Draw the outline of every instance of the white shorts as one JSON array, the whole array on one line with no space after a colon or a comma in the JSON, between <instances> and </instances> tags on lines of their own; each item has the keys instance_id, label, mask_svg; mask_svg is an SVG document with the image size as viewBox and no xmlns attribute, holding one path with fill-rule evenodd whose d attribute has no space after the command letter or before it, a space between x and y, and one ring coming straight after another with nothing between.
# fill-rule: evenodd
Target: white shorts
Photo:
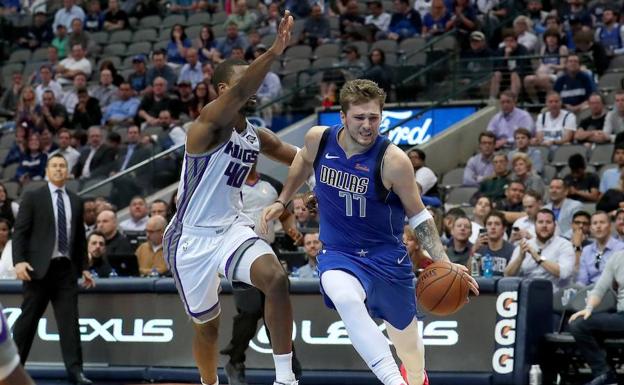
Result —
<instances>
[{"instance_id":1,"label":"white shorts","mask_svg":"<svg viewBox=\"0 0 624 385\"><path fill-rule=\"evenodd\" d=\"M230 226L220 227L200 227L177 223L172 223L166 231L163 242L165 259L168 263L187 313L198 323L203 323L213 319L219 315L220 311L218 296L221 281L220 276L226 277L230 282L237 281L251 285L251 266L258 257L265 254L275 254L270 246L264 241L247 225L236 222Z\"/></svg>"}]
</instances>

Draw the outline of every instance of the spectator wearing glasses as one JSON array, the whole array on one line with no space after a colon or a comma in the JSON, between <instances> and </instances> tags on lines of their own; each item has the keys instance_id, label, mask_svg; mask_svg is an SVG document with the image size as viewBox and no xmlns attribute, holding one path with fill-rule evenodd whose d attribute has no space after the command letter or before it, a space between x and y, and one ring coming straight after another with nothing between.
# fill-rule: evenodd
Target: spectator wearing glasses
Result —
<instances>
[{"instance_id":1,"label":"spectator wearing glasses","mask_svg":"<svg viewBox=\"0 0 624 385\"><path fill-rule=\"evenodd\" d=\"M494 134L490 132L482 132L479 136L479 153L473 156L468 160L463 177L463 185L468 186L478 186L481 181L494 173L493 156L496 138Z\"/></svg>"},{"instance_id":2,"label":"spectator wearing glasses","mask_svg":"<svg viewBox=\"0 0 624 385\"><path fill-rule=\"evenodd\" d=\"M156 215L149 218L145 227L145 231L147 235L147 241L141 244L137 249L135 253L138 260L140 276L147 276L153 273L154 269L159 275L163 275L167 273L168 269L163 257L162 241L165 228L167 223L165 219L161 215Z\"/></svg>"},{"instance_id":3,"label":"spectator wearing glasses","mask_svg":"<svg viewBox=\"0 0 624 385\"><path fill-rule=\"evenodd\" d=\"M614 238L611 233L612 227L609 216L605 211L597 211L591 217L591 236L595 240L583 248L580 261L577 283L584 285L591 285L596 283L606 264L616 251L624 250L624 243Z\"/></svg>"},{"instance_id":4,"label":"spectator wearing glasses","mask_svg":"<svg viewBox=\"0 0 624 385\"><path fill-rule=\"evenodd\" d=\"M554 234L557 226L554 213L548 209L540 209L536 218L536 237L529 240L520 240L519 244L515 249L511 260L505 270L505 276L515 276L531 278L541 278L549 280L553 283L553 291L567 284L568 278L572 275L574 267L574 252L571 242Z\"/></svg>"},{"instance_id":5,"label":"spectator wearing glasses","mask_svg":"<svg viewBox=\"0 0 624 385\"><path fill-rule=\"evenodd\" d=\"M591 234L590 231L591 215L585 211L579 211L574 214L572 222L572 231L569 238L573 245L575 252L575 272L578 272L582 252L583 248L591 243L589 239Z\"/></svg>"}]
</instances>

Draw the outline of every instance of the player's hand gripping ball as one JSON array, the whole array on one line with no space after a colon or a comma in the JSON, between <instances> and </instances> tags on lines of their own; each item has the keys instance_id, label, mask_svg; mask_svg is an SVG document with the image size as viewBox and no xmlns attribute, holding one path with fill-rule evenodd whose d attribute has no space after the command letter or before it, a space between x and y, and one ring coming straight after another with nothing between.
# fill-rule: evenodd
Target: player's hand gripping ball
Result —
<instances>
[{"instance_id":1,"label":"player's hand gripping ball","mask_svg":"<svg viewBox=\"0 0 624 385\"><path fill-rule=\"evenodd\" d=\"M417 299L421 308L432 314L441 316L453 314L462 308L467 301L469 290L469 282L466 276L456 265L445 261L439 261L431 264L425 268L418 278L416 290Z\"/></svg>"}]
</instances>

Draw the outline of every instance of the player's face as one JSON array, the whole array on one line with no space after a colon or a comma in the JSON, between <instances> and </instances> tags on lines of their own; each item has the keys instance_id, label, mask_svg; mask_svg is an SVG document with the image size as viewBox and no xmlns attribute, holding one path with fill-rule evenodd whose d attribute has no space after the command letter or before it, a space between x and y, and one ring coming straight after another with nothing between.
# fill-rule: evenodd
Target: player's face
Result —
<instances>
[{"instance_id":1,"label":"player's face","mask_svg":"<svg viewBox=\"0 0 624 385\"><path fill-rule=\"evenodd\" d=\"M351 105L346 113L341 112L341 117L342 123L347 130L351 139L361 146L368 147L374 143L379 133L379 128L381 121L381 109L378 100L372 100L365 103L356 105Z\"/></svg>"},{"instance_id":2,"label":"player's face","mask_svg":"<svg viewBox=\"0 0 624 385\"><path fill-rule=\"evenodd\" d=\"M600 214L595 214L591 219L591 234L593 238L602 241L607 240L611 233L611 223L609 217L605 212Z\"/></svg>"}]
</instances>

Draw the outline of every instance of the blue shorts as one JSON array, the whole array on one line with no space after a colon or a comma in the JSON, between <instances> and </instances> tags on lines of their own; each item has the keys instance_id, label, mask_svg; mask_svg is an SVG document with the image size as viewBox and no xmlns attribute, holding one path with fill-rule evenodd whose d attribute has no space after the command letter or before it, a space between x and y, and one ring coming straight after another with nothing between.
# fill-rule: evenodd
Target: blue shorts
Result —
<instances>
[{"instance_id":1,"label":"blue shorts","mask_svg":"<svg viewBox=\"0 0 624 385\"><path fill-rule=\"evenodd\" d=\"M320 277L325 271L336 270L344 271L354 276L364 288L366 295L365 303L369 313L372 317L382 319L390 323L394 327L401 330L408 326L417 315L414 279L411 261L404 251L398 253L386 250L368 250L367 256L335 250L323 249L318 256L318 268ZM325 293L321 284L321 289L325 303L329 308L336 309L331 300Z\"/></svg>"}]
</instances>

